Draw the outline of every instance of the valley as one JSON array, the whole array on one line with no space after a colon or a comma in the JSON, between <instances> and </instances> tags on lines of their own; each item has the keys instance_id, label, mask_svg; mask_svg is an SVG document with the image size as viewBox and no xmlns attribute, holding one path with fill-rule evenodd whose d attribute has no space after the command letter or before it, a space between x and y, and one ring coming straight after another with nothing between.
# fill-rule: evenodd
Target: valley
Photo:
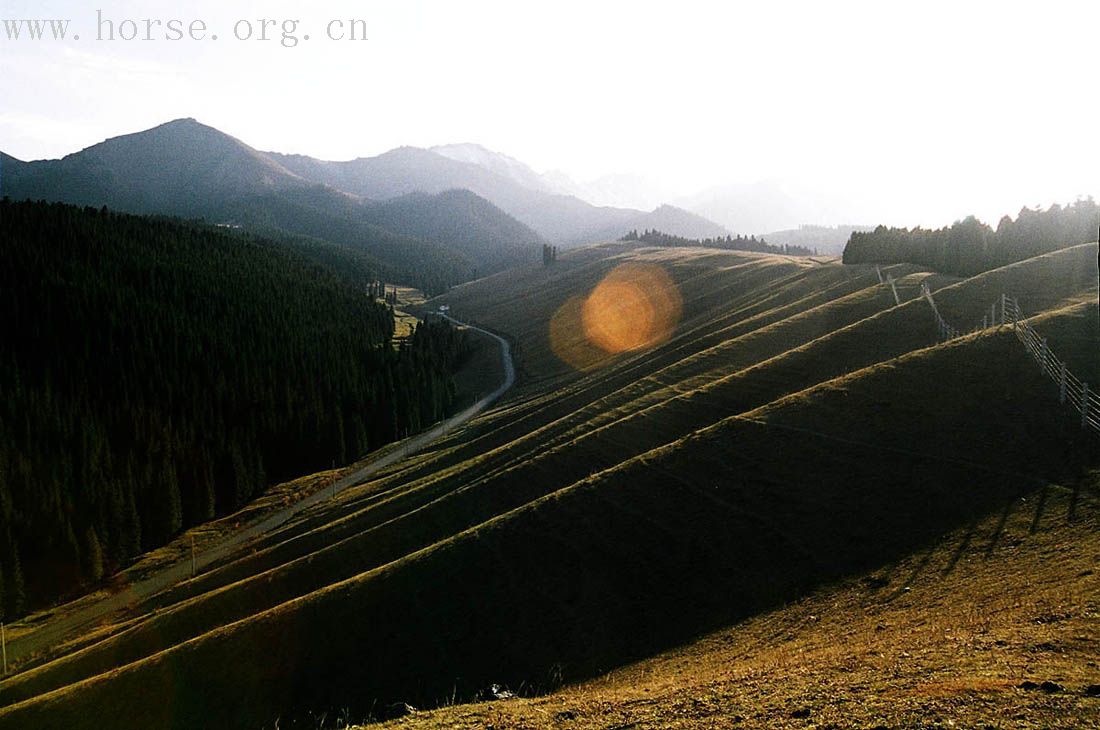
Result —
<instances>
[{"instance_id":1,"label":"valley","mask_svg":"<svg viewBox=\"0 0 1100 730\"><path fill-rule=\"evenodd\" d=\"M1095 0L1047 3L563 2L548 8L504 0L300 3L271 9L218 1L160 13L106 3L96 10L13 1L0 16L0 697L0 730L1100 730L1100 204Z\"/></svg>"},{"instance_id":2,"label":"valley","mask_svg":"<svg viewBox=\"0 0 1100 730\"><path fill-rule=\"evenodd\" d=\"M397 702L423 708L467 702L492 683L532 698L408 716L401 723L509 727L694 722L739 716L763 727L794 723L803 705L826 720L835 709L807 683L850 660L823 637L843 604L889 627L910 625L917 590L927 597L922 620L974 626L946 598L953 589L972 606L1000 568L1000 538L989 537L989 579L968 556L982 540L965 534L1022 533L1020 502L1045 506L1019 549L1039 580L1062 581L1035 556L1095 525L1097 438L1080 427L1008 326L997 325L940 345L922 285L928 285L944 318L970 323L1009 291L1034 326L1083 379L1100 382L1100 353L1088 344L1096 323L1095 243L1071 247L964 279L903 263L881 269L897 282L899 305L872 265L701 248L663 248L620 242L569 250L549 266L531 264L454 288L444 296L407 306L424 314L445 304L455 318L507 335L516 362L517 383L496 405L374 473L344 477L348 487L223 555L195 578L133 600L108 629L0 683L0 727L56 723L79 728L92 708L127 703L133 726L281 726L318 717L383 718ZM975 692L994 707L1020 702L1042 722L1073 704L1079 718L1098 717L1081 692L1095 671L1073 653L1025 671L1017 664L975 664L982 681L961 679L890 714L881 703L863 702L860 717L896 724ZM1049 600L1070 604L1083 651L1098 639L1087 602L1090 540L1073 538L1078 549L1058 571L1082 573ZM590 336L593 325L610 336L641 313L668 328L615 354ZM932 652L921 674L866 689L886 703L938 672L946 656ZM1013 685L1048 673L1072 688L1045 703ZM783 677L783 691L746 699L739 684L746 676ZM608 280L619 288L594 324L585 303ZM911 654L928 646L891 628L880 640ZM758 637L791 625L792 643L760 646ZM687 694L704 685L714 714L703 713ZM691 682L664 683L698 659ZM938 569L957 583L918 581ZM906 587L904 606L883 597ZM1021 583L1016 594L1026 606L1033 589ZM1005 627L1022 613L1006 605ZM648 687L657 700L632 700ZM952 561L951 570L917 567Z\"/></svg>"}]
</instances>

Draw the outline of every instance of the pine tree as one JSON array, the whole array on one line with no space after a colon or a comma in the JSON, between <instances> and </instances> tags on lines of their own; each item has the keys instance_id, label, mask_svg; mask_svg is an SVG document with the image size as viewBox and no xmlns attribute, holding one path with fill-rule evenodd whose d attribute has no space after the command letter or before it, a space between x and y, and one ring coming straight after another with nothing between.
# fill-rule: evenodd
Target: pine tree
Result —
<instances>
[{"instance_id":1,"label":"pine tree","mask_svg":"<svg viewBox=\"0 0 1100 730\"><path fill-rule=\"evenodd\" d=\"M83 574L85 578L93 583L100 581L104 574L104 561L102 548L97 534L94 528L88 527L85 532L84 546L82 550L83 566Z\"/></svg>"}]
</instances>

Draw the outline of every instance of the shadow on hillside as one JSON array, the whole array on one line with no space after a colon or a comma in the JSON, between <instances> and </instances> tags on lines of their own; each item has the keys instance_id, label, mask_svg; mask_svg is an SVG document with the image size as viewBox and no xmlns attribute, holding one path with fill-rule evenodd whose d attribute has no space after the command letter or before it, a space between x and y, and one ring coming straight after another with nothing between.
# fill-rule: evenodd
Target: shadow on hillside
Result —
<instances>
[{"instance_id":1,"label":"shadow on hillside","mask_svg":"<svg viewBox=\"0 0 1100 730\"><path fill-rule=\"evenodd\" d=\"M976 539L975 524L990 514L1004 517L986 552L993 550L1010 513L1025 495L1038 527L1048 503L1036 494L1048 482L1072 484L1100 461L1098 443L1058 408L1033 364L1007 333L939 348L788 401L754 420L730 418L666 448L658 449L373 571L151 657L111 675L0 716L0 727L90 727L102 707L126 707L118 727L267 727L331 708L345 708L354 719L398 701L425 708L455 699L466 701L492 682L540 693L672 647L804 595L823 584L878 569L926 551L899 591L932 566L937 543L963 529L948 572ZM1004 423L1020 423L1024 413L1029 437L1006 436ZM941 388L947 372L952 388Z\"/></svg>"}]
</instances>

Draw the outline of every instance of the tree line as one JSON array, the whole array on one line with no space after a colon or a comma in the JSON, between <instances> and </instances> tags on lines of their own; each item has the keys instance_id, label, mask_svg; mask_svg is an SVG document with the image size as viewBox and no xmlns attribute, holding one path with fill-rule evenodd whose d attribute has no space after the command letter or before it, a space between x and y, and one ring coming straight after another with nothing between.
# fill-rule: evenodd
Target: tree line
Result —
<instances>
[{"instance_id":1,"label":"tree line","mask_svg":"<svg viewBox=\"0 0 1100 730\"><path fill-rule=\"evenodd\" d=\"M556 262L559 251L558 246L544 243L542 246L542 260L544 266L549 266Z\"/></svg>"},{"instance_id":2,"label":"tree line","mask_svg":"<svg viewBox=\"0 0 1100 730\"><path fill-rule=\"evenodd\" d=\"M351 460L444 417L455 403L453 373L467 351L464 336L445 322L421 323L400 350L393 346L394 318L392 306L369 295L362 269L349 274L303 255L312 244L286 245L248 234L169 219L145 218L92 208L0 200L0 394L0 616L9 618L62 597L109 574L140 553L164 544L184 528L236 510L270 484Z\"/></svg>"},{"instance_id":3,"label":"tree line","mask_svg":"<svg viewBox=\"0 0 1100 730\"><path fill-rule=\"evenodd\" d=\"M1100 208L1091 197L1066 206L1054 205L1046 209L1023 208L1015 220L1005 215L994 229L972 216L940 229L878 227L871 232L853 232L844 251L843 260L846 264L878 263L882 264L911 263L944 273L960 276L969 276L1071 246L1095 240L1100 222Z\"/></svg>"},{"instance_id":4,"label":"tree line","mask_svg":"<svg viewBox=\"0 0 1100 730\"><path fill-rule=\"evenodd\" d=\"M681 237L647 229L641 233L636 230L631 231L619 240L627 242L639 242L651 245L673 247L703 247L796 256L806 256L817 255L817 250L795 245L770 245L762 238L758 238L754 235L746 237L741 235L710 238L700 240Z\"/></svg>"}]
</instances>

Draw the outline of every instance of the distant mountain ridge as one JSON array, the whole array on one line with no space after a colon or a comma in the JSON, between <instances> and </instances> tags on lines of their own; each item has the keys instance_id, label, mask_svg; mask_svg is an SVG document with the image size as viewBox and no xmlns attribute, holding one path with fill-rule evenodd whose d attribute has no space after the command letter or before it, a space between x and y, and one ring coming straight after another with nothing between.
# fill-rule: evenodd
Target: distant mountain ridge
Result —
<instances>
[{"instance_id":1,"label":"distant mountain ridge","mask_svg":"<svg viewBox=\"0 0 1100 730\"><path fill-rule=\"evenodd\" d=\"M269 155L194 119L180 119L137 133L119 136L56 160L25 162L4 154L0 160L0 194L16 199L38 199L109 208L132 213L175 215L246 226L262 232L305 235L362 250L381 263L379 275L437 291L470 278L533 260L542 238L526 226L474 194L429 194L387 204L370 201L355 192L339 165L298 157Z\"/></svg>"},{"instance_id":2,"label":"distant mountain ridge","mask_svg":"<svg viewBox=\"0 0 1100 730\"><path fill-rule=\"evenodd\" d=\"M555 194L574 194L569 190L558 186L519 160L472 143L455 144L432 146L428 151L456 161L477 165L530 189Z\"/></svg>"},{"instance_id":3,"label":"distant mountain ridge","mask_svg":"<svg viewBox=\"0 0 1100 730\"><path fill-rule=\"evenodd\" d=\"M432 148L400 147L377 156L338 161L256 150L242 141L190 118L175 120L144 131L118 136L56 160L25 162L4 154L0 159L0 193L16 199L32 198L116 209L125 212L167 214L249 226L264 231L307 235L362 249L388 267L388 274L433 290L534 259L537 248L546 240L565 246L617 239L630 230L656 229L695 239L728 235L729 230L697 214L666 204L649 211L596 205L563 192L553 175L542 175L515 159L473 144L451 144Z\"/></svg>"},{"instance_id":4,"label":"distant mountain ridge","mask_svg":"<svg viewBox=\"0 0 1100 730\"><path fill-rule=\"evenodd\" d=\"M716 186L673 201L678 206L715 221L737 233L763 235L771 240L767 233L797 229L805 224L834 220L850 220L851 206L841 197L828 191L801 186L795 183L772 180L761 180L754 183Z\"/></svg>"},{"instance_id":5,"label":"distant mountain ridge","mask_svg":"<svg viewBox=\"0 0 1100 730\"><path fill-rule=\"evenodd\" d=\"M853 232L867 232L873 230L875 226L867 226L846 224L835 226L802 225L797 228L771 232L764 234L763 238L774 244L796 245L814 249L824 255L841 255Z\"/></svg>"},{"instance_id":6,"label":"distant mountain ridge","mask_svg":"<svg viewBox=\"0 0 1100 730\"><path fill-rule=\"evenodd\" d=\"M616 239L631 229L653 227L674 231L676 235L700 237L727 235L727 229L688 211L665 205L649 212L632 209L593 205L574 195L563 194L550 176L541 176L522 162L477 145L460 144L429 148L400 147L377 156L341 162L324 161L305 156L268 153L273 160L304 179L326 184L349 193L377 200L384 200L416 192L436 193L454 189L468 190L484 198L551 241L569 245Z\"/></svg>"},{"instance_id":7,"label":"distant mountain ridge","mask_svg":"<svg viewBox=\"0 0 1100 730\"><path fill-rule=\"evenodd\" d=\"M5 195L108 207L135 213L168 213L189 216L202 215L225 200L309 186L308 182L239 140L189 118L176 120L145 131L114 137L58 160L22 162L5 154L0 185Z\"/></svg>"}]
</instances>

